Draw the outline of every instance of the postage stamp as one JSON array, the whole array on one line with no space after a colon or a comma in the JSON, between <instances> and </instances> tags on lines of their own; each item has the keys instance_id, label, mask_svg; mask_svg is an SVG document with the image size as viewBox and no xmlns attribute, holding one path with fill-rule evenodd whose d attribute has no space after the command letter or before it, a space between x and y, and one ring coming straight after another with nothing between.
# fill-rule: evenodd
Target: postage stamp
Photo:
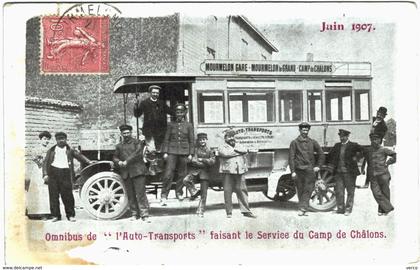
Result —
<instances>
[{"instance_id":1,"label":"postage stamp","mask_svg":"<svg viewBox=\"0 0 420 270\"><path fill-rule=\"evenodd\" d=\"M99 73L105 73L109 72L109 17L69 17L47 16L42 18L42 29L41 33L42 37L41 43L42 49L41 61L42 73Z\"/></svg>"}]
</instances>

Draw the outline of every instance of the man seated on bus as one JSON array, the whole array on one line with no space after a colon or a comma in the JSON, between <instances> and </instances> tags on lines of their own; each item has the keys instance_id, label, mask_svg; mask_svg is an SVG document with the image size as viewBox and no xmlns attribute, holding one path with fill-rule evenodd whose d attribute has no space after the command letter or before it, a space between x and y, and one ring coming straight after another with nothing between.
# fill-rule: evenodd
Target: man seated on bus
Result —
<instances>
[{"instance_id":1,"label":"man seated on bus","mask_svg":"<svg viewBox=\"0 0 420 270\"><path fill-rule=\"evenodd\" d=\"M134 107L134 116L138 118L144 114L143 126L142 131L147 143L149 151L155 150L160 152L162 143L163 143L167 125L167 115L175 116L174 112L166 105L164 101L159 99L161 87L157 85L151 85L148 89L150 94L150 98L136 103Z\"/></svg>"},{"instance_id":2,"label":"man seated on bus","mask_svg":"<svg viewBox=\"0 0 420 270\"><path fill-rule=\"evenodd\" d=\"M320 168L324 163L325 157L323 151L317 141L309 137L308 134L311 127L309 123L303 122L298 126L300 134L296 139L291 142L289 150L289 165L291 172L292 179L295 179L299 202L298 206L299 208L298 216L304 216L308 210L310 197L314 187L316 176L315 174L319 172ZM316 152L318 156L317 162L314 153Z\"/></svg>"},{"instance_id":3,"label":"man seated on bus","mask_svg":"<svg viewBox=\"0 0 420 270\"><path fill-rule=\"evenodd\" d=\"M337 201L337 214L343 214L347 216L351 214L353 206L355 189L356 178L360 174L357 163L362 154L363 148L357 143L349 141L350 130L349 131L340 128L338 134L341 142L335 144L328 156L328 164L331 164L333 168L336 185L335 190ZM345 204L345 189L347 192L347 199Z\"/></svg>"},{"instance_id":4,"label":"man seated on bus","mask_svg":"<svg viewBox=\"0 0 420 270\"><path fill-rule=\"evenodd\" d=\"M190 164L190 171L183 181L184 184L187 188L191 194L191 200L195 199L197 196L201 194L201 197L197 211L198 216L203 217L205 209L206 204L207 192L209 185L210 174L209 170L211 166L215 165L215 156L212 150L207 147L207 133L197 133L197 139L196 146L194 152L193 158ZM197 190L194 185L194 184L197 179L200 181L200 190Z\"/></svg>"},{"instance_id":5,"label":"man seated on bus","mask_svg":"<svg viewBox=\"0 0 420 270\"><path fill-rule=\"evenodd\" d=\"M235 134L235 130L230 129L225 132L225 143L217 149L220 157L220 167L219 172L224 174L223 183L225 205L227 218L232 218L232 192L235 192L238 200L241 212L245 217L256 218L256 216L251 212L248 201L248 193L246 183L245 174L248 170L247 165L246 154L249 152L238 145L236 145Z\"/></svg>"}]
</instances>

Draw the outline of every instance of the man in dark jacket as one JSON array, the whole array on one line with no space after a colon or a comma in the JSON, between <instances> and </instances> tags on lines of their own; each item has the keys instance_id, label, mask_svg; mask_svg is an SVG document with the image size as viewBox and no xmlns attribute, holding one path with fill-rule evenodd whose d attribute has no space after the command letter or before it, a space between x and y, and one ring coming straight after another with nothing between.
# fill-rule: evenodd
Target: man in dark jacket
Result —
<instances>
[{"instance_id":1,"label":"man in dark jacket","mask_svg":"<svg viewBox=\"0 0 420 270\"><path fill-rule=\"evenodd\" d=\"M144 118L142 132L145 137L147 144L159 152L165 135L167 124L167 114L174 116L174 112L166 105L164 101L159 99L161 87L156 85L151 85L149 88L150 98L146 99L139 103L136 103L134 107L134 116L138 118L139 117L144 114Z\"/></svg>"},{"instance_id":2,"label":"man in dark jacket","mask_svg":"<svg viewBox=\"0 0 420 270\"><path fill-rule=\"evenodd\" d=\"M379 107L377 111L376 117L373 117L373 120L370 132L370 134L374 134L378 136L380 139L382 144L384 136L385 136L388 130L386 123L384 120L387 114L387 108L383 107ZM356 186L359 188L369 188L370 178L371 177L368 173L366 176L365 183L363 186ZM365 160L362 166L364 168L366 164L366 160Z\"/></svg>"},{"instance_id":3,"label":"man in dark jacket","mask_svg":"<svg viewBox=\"0 0 420 270\"><path fill-rule=\"evenodd\" d=\"M339 129L339 133L340 143L336 143L330 152L328 157L329 163L334 168L334 175L336 182L335 190L337 201L337 209L336 213L341 214L350 215L353 206L355 189L356 178L360 174L357 163L358 160L362 155L363 148L358 144L349 140L350 131ZM345 189L347 192L347 199L344 205Z\"/></svg>"},{"instance_id":4,"label":"man in dark jacket","mask_svg":"<svg viewBox=\"0 0 420 270\"><path fill-rule=\"evenodd\" d=\"M116 145L116 149L113 158L114 163L119 168L121 177L124 181L127 193L131 214L132 215L131 220L136 220L139 215L143 221L148 221L149 212L149 203L146 195L145 182L146 181L145 177L147 169L144 163L143 156L144 144L140 141L132 137L132 127L128 125L121 125L119 128L124 141Z\"/></svg>"},{"instance_id":5,"label":"man in dark jacket","mask_svg":"<svg viewBox=\"0 0 420 270\"><path fill-rule=\"evenodd\" d=\"M308 134L311 127L309 123L304 122L298 125L300 134L296 139L291 142L289 150L289 165L291 172L292 179L295 179L299 202L299 209L298 216L304 216L308 210L310 197L314 187L316 177L315 175L320 169L324 162L325 158L323 151L318 142L310 138ZM314 153L317 152L318 158L316 161Z\"/></svg>"},{"instance_id":6,"label":"man in dark jacket","mask_svg":"<svg viewBox=\"0 0 420 270\"><path fill-rule=\"evenodd\" d=\"M170 191L175 169L177 170L178 178L176 182L176 196L179 200L183 200L182 188L183 186L183 180L187 174L187 164L191 162L194 151L194 140L193 127L191 123L185 121L186 108L184 104L177 104L175 108L176 110L176 121L169 123L165 136L163 145L162 146L163 157L166 161L164 174L162 179L163 185L161 195L161 205L165 206L168 195Z\"/></svg>"},{"instance_id":7,"label":"man in dark jacket","mask_svg":"<svg viewBox=\"0 0 420 270\"><path fill-rule=\"evenodd\" d=\"M67 219L72 222L76 221L75 218L75 211L74 209L75 205L72 187L75 178L73 158L75 158L80 162L89 164L94 163L77 151L71 148L67 143L67 134L63 132L56 132L55 137L57 144L51 147L47 152L43 166L43 178L45 183L48 183L49 196L51 216L53 217L51 221L54 222L61 220L60 206L59 197L61 196L65 209Z\"/></svg>"}]
</instances>

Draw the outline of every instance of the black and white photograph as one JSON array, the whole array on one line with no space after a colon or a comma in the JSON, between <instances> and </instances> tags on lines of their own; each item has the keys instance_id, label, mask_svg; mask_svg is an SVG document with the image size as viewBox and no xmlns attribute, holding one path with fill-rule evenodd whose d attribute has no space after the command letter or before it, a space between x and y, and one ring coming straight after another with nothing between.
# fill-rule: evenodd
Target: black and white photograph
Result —
<instances>
[{"instance_id":1,"label":"black and white photograph","mask_svg":"<svg viewBox=\"0 0 420 270\"><path fill-rule=\"evenodd\" d=\"M42 3L16 2L3 5L3 70L2 123L3 189L3 269L31 265L38 269L65 265L134 266L266 265L331 269L365 266L369 269L418 269L419 247L419 181L418 52L418 9L413 2L244 2L92 2Z\"/></svg>"}]
</instances>

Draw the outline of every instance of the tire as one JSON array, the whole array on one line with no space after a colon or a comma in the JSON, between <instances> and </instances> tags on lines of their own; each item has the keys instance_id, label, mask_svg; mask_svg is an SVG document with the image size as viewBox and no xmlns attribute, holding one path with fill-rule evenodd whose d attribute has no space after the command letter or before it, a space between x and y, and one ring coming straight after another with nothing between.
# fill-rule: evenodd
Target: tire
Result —
<instances>
[{"instance_id":1,"label":"tire","mask_svg":"<svg viewBox=\"0 0 420 270\"><path fill-rule=\"evenodd\" d=\"M334 189L335 185L335 181L333 176L333 172L332 168L326 166L322 166L320 170L319 177L316 181L314 190L311 195L309 203L309 207L314 211L319 211L324 212L332 210L336 207L336 197Z\"/></svg>"},{"instance_id":2,"label":"tire","mask_svg":"<svg viewBox=\"0 0 420 270\"><path fill-rule=\"evenodd\" d=\"M279 178L276 190L276 194L272 197L269 197L266 192L264 194L266 197L272 200L277 201L284 202L288 201L294 197L296 193L296 189L294 181L292 179L290 174L285 174L287 175L283 175Z\"/></svg>"},{"instance_id":3,"label":"tire","mask_svg":"<svg viewBox=\"0 0 420 270\"><path fill-rule=\"evenodd\" d=\"M111 220L118 219L126 213L128 209L128 202L126 190L122 180L120 176L113 172L106 171L98 173L89 178L84 184L81 189L80 196L84 208L91 217L102 220Z\"/></svg>"}]
</instances>

